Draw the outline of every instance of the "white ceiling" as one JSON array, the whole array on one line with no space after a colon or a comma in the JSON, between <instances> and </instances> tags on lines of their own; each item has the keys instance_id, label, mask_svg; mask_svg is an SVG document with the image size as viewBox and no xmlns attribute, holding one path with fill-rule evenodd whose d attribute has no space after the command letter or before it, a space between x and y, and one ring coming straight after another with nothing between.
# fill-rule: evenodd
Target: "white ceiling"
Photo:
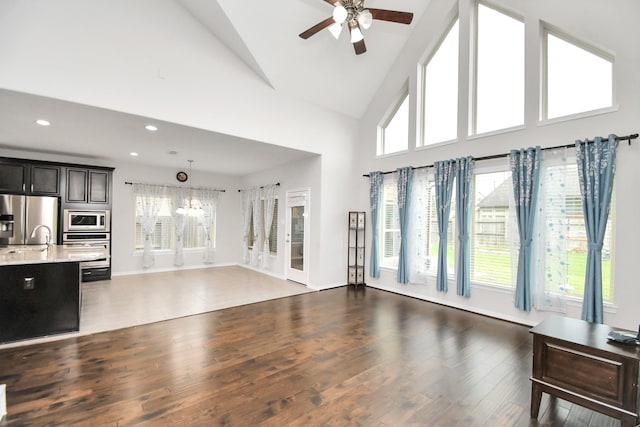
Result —
<instances>
[{"instance_id":1,"label":"white ceiling","mask_svg":"<svg viewBox=\"0 0 640 427\"><path fill-rule=\"evenodd\" d=\"M193 25L203 26L234 53L277 93L285 97L294 98L355 118L361 117L428 4L429 0L367 0L366 5L370 7L414 12L413 24L406 25L377 21L364 33L367 49L365 54L356 56L344 30L339 40L335 40L326 29L306 40L299 38L298 34L331 15L333 6L323 0L282 0L278 2L225 0L175 0L194 17ZM140 153L140 161L148 164L173 167L187 163L187 159L207 159L206 165L194 163L194 169L208 170L223 174L242 176L271 168L316 154L175 124L54 99L0 89L0 148L26 150L99 159L106 161L132 161L127 153L134 150ZM34 126L34 119L41 116L46 117L54 124L46 129ZM160 131L153 133L141 130L142 125L151 121L159 125ZM178 151L174 156L168 151Z\"/></svg>"},{"instance_id":2,"label":"white ceiling","mask_svg":"<svg viewBox=\"0 0 640 427\"><path fill-rule=\"evenodd\" d=\"M413 24L407 25L375 20L368 30L363 31L368 52L356 56L345 28L337 41L326 29L304 41L297 35L332 15L333 6L323 0L282 0L277 2L257 1L217 0L219 8L209 0L180 0L181 4L223 41L240 40L245 48L236 42L227 44L242 58L251 57L274 88L278 91L356 118L361 117L428 4L429 0L366 0L366 6L374 8L397 10L414 13ZM221 25L220 12L225 13L232 26ZM228 33L236 31L237 38Z\"/></svg>"},{"instance_id":3,"label":"white ceiling","mask_svg":"<svg viewBox=\"0 0 640 427\"><path fill-rule=\"evenodd\" d=\"M278 146L128 114L38 96L4 90L0 91L0 149L25 150L41 153L94 159L108 165L118 162L137 162L158 166L184 169L189 165L188 160L194 160L192 169L215 172L223 175L242 176L282 165L315 155L308 152ZM35 125L35 119L45 117L52 123L47 128ZM144 129L145 124L152 124L160 128L155 133ZM132 157L128 154L133 151L139 153L139 157ZM178 154L169 154L174 150Z\"/></svg>"}]
</instances>

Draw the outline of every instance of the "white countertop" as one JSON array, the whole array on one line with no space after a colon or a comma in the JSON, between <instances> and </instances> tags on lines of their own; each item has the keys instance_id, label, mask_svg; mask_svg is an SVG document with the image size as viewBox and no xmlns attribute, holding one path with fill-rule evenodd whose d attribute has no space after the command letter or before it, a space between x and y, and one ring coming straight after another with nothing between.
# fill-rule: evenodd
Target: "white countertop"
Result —
<instances>
[{"instance_id":1,"label":"white countertop","mask_svg":"<svg viewBox=\"0 0 640 427\"><path fill-rule=\"evenodd\" d=\"M49 263L91 261L108 257L106 249L92 248L81 248L63 245L53 245L48 248L44 245L9 245L8 247L0 248L0 266L9 265Z\"/></svg>"}]
</instances>

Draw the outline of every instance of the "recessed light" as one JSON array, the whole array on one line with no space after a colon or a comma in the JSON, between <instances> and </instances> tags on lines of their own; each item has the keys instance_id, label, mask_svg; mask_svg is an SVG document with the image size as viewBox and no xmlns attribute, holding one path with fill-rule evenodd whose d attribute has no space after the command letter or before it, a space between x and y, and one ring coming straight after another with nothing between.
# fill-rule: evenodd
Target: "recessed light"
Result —
<instances>
[{"instance_id":1,"label":"recessed light","mask_svg":"<svg viewBox=\"0 0 640 427\"><path fill-rule=\"evenodd\" d=\"M134 152L130 152L129 155L135 157L137 157L139 154L140 153Z\"/></svg>"},{"instance_id":2,"label":"recessed light","mask_svg":"<svg viewBox=\"0 0 640 427\"><path fill-rule=\"evenodd\" d=\"M156 131L159 129L155 126L150 124L145 126L145 129L151 131Z\"/></svg>"},{"instance_id":3,"label":"recessed light","mask_svg":"<svg viewBox=\"0 0 640 427\"><path fill-rule=\"evenodd\" d=\"M171 150L167 152L167 154L172 155L177 155L178 153L178 152L174 150Z\"/></svg>"},{"instance_id":4,"label":"recessed light","mask_svg":"<svg viewBox=\"0 0 640 427\"><path fill-rule=\"evenodd\" d=\"M50 124L50 122L46 120L42 119L37 119L35 123L41 126L49 126Z\"/></svg>"}]
</instances>

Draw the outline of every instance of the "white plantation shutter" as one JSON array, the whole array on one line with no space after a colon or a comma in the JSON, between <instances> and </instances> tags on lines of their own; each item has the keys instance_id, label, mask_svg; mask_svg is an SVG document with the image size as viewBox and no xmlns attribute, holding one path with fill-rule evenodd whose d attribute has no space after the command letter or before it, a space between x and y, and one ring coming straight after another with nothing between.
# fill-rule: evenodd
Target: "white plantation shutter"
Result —
<instances>
[{"instance_id":1,"label":"white plantation shutter","mask_svg":"<svg viewBox=\"0 0 640 427\"><path fill-rule=\"evenodd\" d=\"M277 234L278 212L278 199L276 198L275 200L273 214L273 219L269 233L269 249L270 253L275 254L277 253Z\"/></svg>"},{"instance_id":2,"label":"white plantation shutter","mask_svg":"<svg viewBox=\"0 0 640 427\"><path fill-rule=\"evenodd\" d=\"M383 186L383 191L382 216L381 214L382 226L380 227L381 237L381 249L380 264L384 267L397 268L400 245L400 234L399 213L397 203L397 193L395 179L387 179L385 176L385 182Z\"/></svg>"}]
</instances>

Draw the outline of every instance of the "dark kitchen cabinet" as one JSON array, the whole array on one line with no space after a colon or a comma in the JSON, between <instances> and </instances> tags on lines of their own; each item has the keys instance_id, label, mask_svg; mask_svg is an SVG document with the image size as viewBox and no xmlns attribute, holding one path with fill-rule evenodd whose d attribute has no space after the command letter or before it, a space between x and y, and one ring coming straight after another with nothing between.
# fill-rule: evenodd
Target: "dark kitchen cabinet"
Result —
<instances>
[{"instance_id":1,"label":"dark kitchen cabinet","mask_svg":"<svg viewBox=\"0 0 640 427\"><path fill-rule=\"evenodd\" d=\"M58 195L60 191L60 168L56 166L24 163L9 160L4 161L0 161L0 192L5 193L46 195Z\"/></svg>"},{"instance_id":2,"label":"dark kitchen cabinet","mask_svg":"<svg viewBox=\"0 0 640 427\"><path fill-rule=\"evenodd\" d=\"M0 274L3 279L0 283L0 343L10 342L23 339L79 330L81 294L80 281L80 269L78 261L58 263L28 264L0 266Z\"/></svg>"},{"instance_id":3,"label":"dark kitchen cabinet","mask_svg":"<svg viewBox=\"0 0 640 427\"><path fill-rule=\"evenodd\" d=\"M30 194L53 195L58 195L60 192L60 168L55 166L35 165L30 165L30 185L28 191Z\"/></svg>"},{"instance_id":4,"label":"dark kitchen cabinet","mask_svg":"<svg viewBox=\"0 0 640 427\"><path fill-rule=\"evenodd\" d=\"M66 203L88 203L105 204L109 203L109 190L110 172L102 170L67 168L66 173L66 186L65 199Z\"/></svg>"},{"instance_id":5,"label":"dark kitchen cabinet","mask_svg":"<svg viewBox=\"0 0 640 427\"><path fill-rule=\"evenodd\" d=\"M26 189L25 183L27 176L26 172L27 168L27 165L13 162L8 162L2 161L0 164L0 192L5 193L24 193Z\"/></svg>"}]
</instances>

